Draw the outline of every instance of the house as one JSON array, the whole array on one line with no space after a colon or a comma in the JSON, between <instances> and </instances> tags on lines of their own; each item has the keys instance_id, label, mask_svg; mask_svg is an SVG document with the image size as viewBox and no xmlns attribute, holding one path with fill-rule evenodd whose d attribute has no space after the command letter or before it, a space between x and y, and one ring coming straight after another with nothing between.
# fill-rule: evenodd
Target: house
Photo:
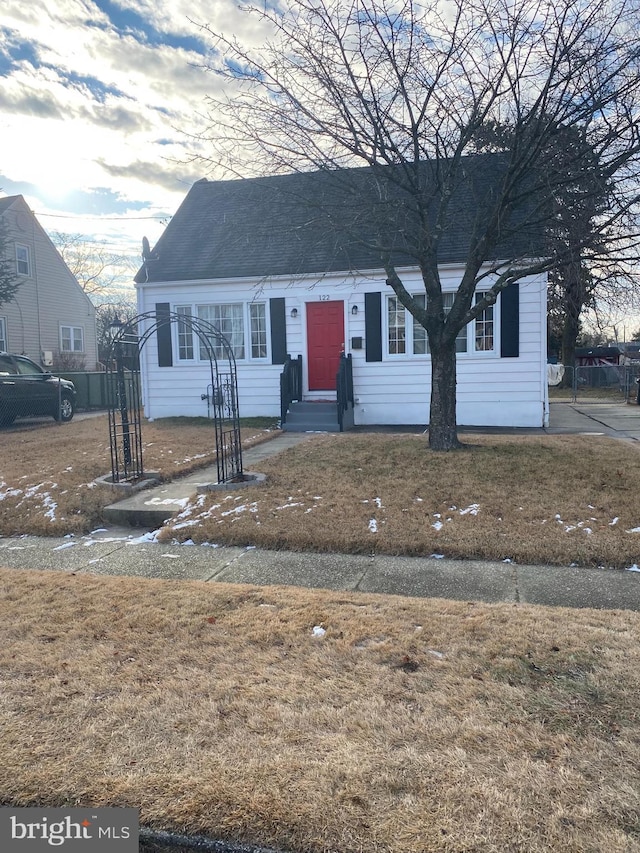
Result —
<instances>
[{"instance_id":1,"label":"house","mask_svg":"<svg viewBox=\"0 0 640 853\"><path fill-rule=\"evenodd\" d=\"M95 370L97 359L95 308L76 280L52 242L21 195L0 198L0 218L6 229L7 252L15 261L15 268L20 285L13 299L0 305L0 350L26 355L46 367Z\"/></svg>"},{"instance_id":2,"label":"house","mask_svg":"<svg viewBox=\"0 0 640 853\"><path fill-rule=\"evenodd\" d=\"M341 352L351 356L355 425L428 423L431 385L429 353L425 330L416 324L389 287L377 253L366 239L340 240L335 224L345 213L327 208L326 174L314 173L228 181L202 180L194 184L136 277L139 313L196 317L212 322L229 340L236 359L240 416L272 416L280 414L280 376L288 355L301 366L302 400L309 402L336 401L336 374ZM458 335L457 414L459 424L540 428L548 419L546 339L546 273L510 285L487 311ZM141 355L144 411L149 418L208 414L209 365L204 349L187 323L171 322L160 335L151 335ZM458 214L441 242L439 260L446 305L451 303L461 278L471 220L478 212L474 205L481 192L457 200ZM400 227L395 264L410 292L425 294L420 273L405 250ZM361 227L364 235L369 224L360 205ZM314 202L324 194L322 206Z\"/></svg>"}]
</instances>

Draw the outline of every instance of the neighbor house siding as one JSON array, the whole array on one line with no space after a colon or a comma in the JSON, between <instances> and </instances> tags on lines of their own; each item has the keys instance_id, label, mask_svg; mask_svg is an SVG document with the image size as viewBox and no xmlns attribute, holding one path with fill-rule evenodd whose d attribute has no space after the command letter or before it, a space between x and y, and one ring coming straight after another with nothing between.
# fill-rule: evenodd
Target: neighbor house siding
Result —
<instances>
[{"instance_id":1,"label":"neighbor house siding","mask_svg":"<svg viewBox=\"0 0 640 853\"><path fill-rule=\"evenodd\" d=\"M97 359L95 309L47 235L36 220L23 199L17 197L3 213L3 220L7 224L9 243L24 245L29 249L30 271L29 276L19 276L21 284L14 299L1 307L2 313L7 319L7 344L9 351L26 355L38 362L42 362L44 352L58 353L60 349L60 329L62 325L83 329L84 350L81 354L86 369L95 370ZM14 256L11 246L9 255Z\"/></svg>"},{"instance_id":2,"label":"neighbor house siding","mask_svg":"<svg viewBox=\"0 0 640 853\"><path fill-rule=\"evenodd\" d=\"M328 397L325 392L309 393L307 372L306 303L326 299L344 301L345 351L352 354L355 398L354 414L355 424L428 424L431 383L431 362L429 356L392 356L387 351L385 314L387 297L392 294L382 275L356 276L347 274L315 277L313 287L303 281L272 280L268 285L254 281L179 282L138 284L139 311L153 311L156 303L169 302L173 311L177 305L257 301L284 299L287 353L293 357L303 355L303 390L306 398ZM458 400L458 422L463 425L542 426L545 418L545 396L546 332L543 320L546 303L546 278L541 276L523 280L519 286L519 356L500 358L500 302L496 307L494 352L461 354L457 360ZM174 363L172 367L159 367L154 335L145 348L143 373L145 413L153 419L177 414L207 415L207 403L201 399L211 381L207 363ZM271 352L266 362L237 360L237 373L241 416L278 415L280 365L271 364ZM377 299L365 294L380 294L382 339L367 346L366 316ZM450 268L442 272L443 288L454 291L460 279L461 269ZM420 278L414 271L402 274L407 288L419 294ZM352 349L352 338L362 338L362 349ZM367 352L375 354L381 360L367 361ZM298 316L290 317L295 307Z\"/></svg>"}]
</instances>

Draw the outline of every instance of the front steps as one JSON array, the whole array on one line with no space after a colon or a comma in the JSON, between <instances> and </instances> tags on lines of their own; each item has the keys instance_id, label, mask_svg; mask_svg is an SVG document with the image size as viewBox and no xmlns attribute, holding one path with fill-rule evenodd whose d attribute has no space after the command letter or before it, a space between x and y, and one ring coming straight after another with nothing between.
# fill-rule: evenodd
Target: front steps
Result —
<instances>
[{"instance_id":1,"label":"front steps","mask_svg":"<svg viewBox=\"0 0 640 853\"><path fill-rule=\"evenodd\" d=\"M287 432L339 432L340 430L337 413L337 402L326 402L302 401L291 404L282 428Z\"/></svg>"}]
</instances>

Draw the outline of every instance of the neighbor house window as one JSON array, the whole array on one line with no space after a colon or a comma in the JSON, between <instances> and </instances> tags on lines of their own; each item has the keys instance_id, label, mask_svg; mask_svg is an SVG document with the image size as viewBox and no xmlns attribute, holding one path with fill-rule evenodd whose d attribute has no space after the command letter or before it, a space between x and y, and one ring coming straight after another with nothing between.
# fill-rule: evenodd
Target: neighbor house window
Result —
<instances>
[{"instance_id":1,"label":"neighbor house window","mask_svg":"<svg viewBox=\"0 0 640 853\"><path fill-rule=\"evenodd\" d=\"M179 319L177 324L178 332L178 356L179 360L193 360L194 356L193 335L192 327L191 323L184 320ZM177 306L176 313L181 317L186 317L191 318L192 314L191 306Z\"/></svg>"},{"instance_id":2,"label":"neighbor house window","mask_svg":"<svg viewBox=\"0 0 640 853\"><path fill-rule=\"evenodd\" d=\"M60 347L62 352L67 353L80 353L84 352L84 346L83 331L82 327L60 326Z\"/></svg>"},{"instance_id":3,"label":"neighbor house window","mask_svg":"<svg viewBox=\"0 0 640 853\"><path fill-rule=\"evenodd\" d=\"M0 351L8 351L7 334L7 327L6 318L0 316Z\"/></svg>"},{"instance_id":4,"label":"neighbor house window","mask_svg":"<svg viewBox=\"0 0 640 853\"><path fill-rule=\"evenodd\" d=\"M476 352L484 352L493 351L494 347L494 306L490 304L478 317L475 321L474 338L474 348ZM476 305L484 298L485 293L476 293Z\"/></svg>"},{"instance_id":5,"label":"neighbor house window","mask_svg":"<svg viewBox=\"0 0 640 853\"><path fill-rule=\"evenodd\" d=\"M16 262L17 272L19 275L30 276L31 272L30 265L30 256L29 247L24 245L16 244Z\"/></svg>"},{"instance_id":6,"label":"neighbor house window","mask_svg":"<svg viewBox=\"0 0 640 853\"><path fill-rule=\"evenodd\" d=\"M250 328L251 348L251 359L262 359L267 357L267 332L266 309L265 303L249 303Z\"/></svg>"}]
</instances>

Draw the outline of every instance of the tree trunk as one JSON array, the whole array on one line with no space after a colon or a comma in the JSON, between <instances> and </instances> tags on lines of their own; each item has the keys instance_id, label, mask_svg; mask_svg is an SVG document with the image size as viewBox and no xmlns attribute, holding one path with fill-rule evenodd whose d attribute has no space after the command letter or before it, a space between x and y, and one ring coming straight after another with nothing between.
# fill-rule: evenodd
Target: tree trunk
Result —
<instances>
[{"instance_id":1,"label":"tree trunk","mask_svg":"<svg viewBox=\"0 0 640 853\"><path fill-rule=\"evenodd\" d=\"M462 446L458 440L456 420L456 361L455 340L451 343L441 344L437 347L432 347L431 357L432 369L432 384L429 427L429 446L432 450L441 451L448 451Z\"/></svg>"},{"instance_id":2,"label":"tree trunk","mask_svg":"<svg viewBox=\"0 0 640 853\"><path fill-rule=\"evenodd\" d=\"M579 310L577 311L570 305L566 308L562 330L561 353L561 360L565 367L565 373L563 379L562 386L568 388L572 387L574 382L576 342L580 331L579 314Z\"/></svg>"}]
</instances>

